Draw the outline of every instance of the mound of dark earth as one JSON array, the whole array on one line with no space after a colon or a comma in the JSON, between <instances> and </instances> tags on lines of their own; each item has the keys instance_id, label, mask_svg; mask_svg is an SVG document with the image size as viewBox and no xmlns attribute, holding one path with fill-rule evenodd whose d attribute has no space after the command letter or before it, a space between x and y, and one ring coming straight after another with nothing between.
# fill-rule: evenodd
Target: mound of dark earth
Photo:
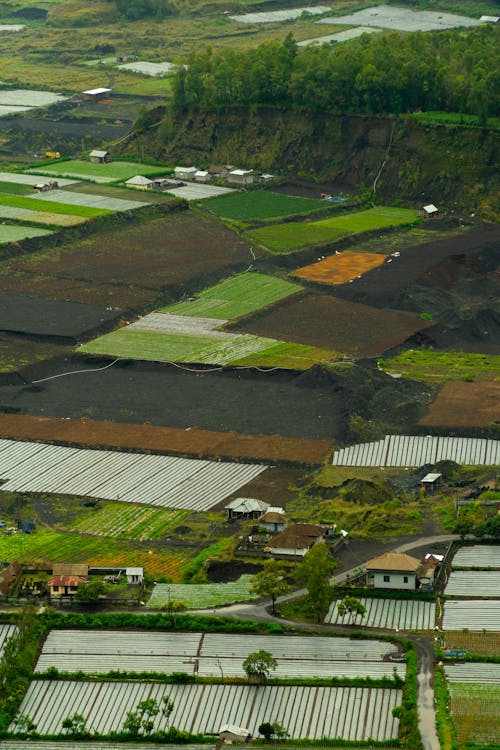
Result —
<instances>
[{"instance_id":1,"label":"mound of dark earth","mask_svg":"<svg viewBox=\"0 0 500 750\"><path fill-rule=\"evenodd\" d=\"M224 582L236 581L243 575L253 575L257 573L262 569L262 565L248 563L235 560L229 562L215 562L211 563L207 571L207 577L209 581L217 583Z\"/></svg>"},{"instance_id":2,"label":"mound of dark earth","mask_svg":"<svg viewBox=\"0 0 500 750\"><path fill-rule=\"evenodd\" d=\"M27 8L22 8L12 13L12 15L18 18L22 18L28 20L45 20L48 15L48 10L36 7L25 7Z\"/></svg>"},{"instance_id":3,"label":"mound of dark earth","mask_svg":"<svg viewBox=\"0 0 500 750\"><path fill-rule=\"evenodd\" d=\"M117 319L119 315L119 310L97 305L90 305L63 301L51 300L23 295L0 292L0 331L50 337L59 337L76 341L85 334L95 333L105 324Z\"/></svg>"}]
</instances>

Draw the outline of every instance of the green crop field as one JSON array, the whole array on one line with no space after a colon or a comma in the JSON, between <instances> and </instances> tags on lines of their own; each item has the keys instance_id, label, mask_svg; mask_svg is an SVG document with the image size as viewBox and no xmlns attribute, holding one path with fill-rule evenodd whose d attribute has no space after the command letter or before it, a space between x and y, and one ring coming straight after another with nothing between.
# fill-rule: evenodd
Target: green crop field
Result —
<instances>
[{"instance_id":1,"label":"green crop field","mask_svg":"<svg viewBox=\"0 0 500 750\"><path fill-rule=\"evenodd\" d=\"M33 535L20 534L0 537L0 559L9 560L16 559L22 562L41 562L50 565L55 562L84 562L94 566L109 567L123 567L133 565L142 566L152 576L166 576L175 581L181 580L183 568L189 559L185 553L170 550L166 548L148 550L142 545L138 545L126 540L109 538L103 539L97 536L82 536L76 533L60 533L40 527Z\"/></svg>"},{"instance_id":2,"label":"green crop field","mask_svg":"<svg viewBox=\"0 0 500 750\"><path fill-rule=\"evenodd\" d=\"M348 213L337 216L312 222L290 223L277 224L244 233L247 239L258 243L275 252L286 252L309 246L335 241L343 237L364 232L412 223L418 220L418 212L412 209L384 207L379 207L356 212Z\"/></svg>"},{"instance_id":3,"label":"green crop field","mask_svg":"<svg viewBox=\"0 0 500 750\"><path fill-rule=\"evenodd\" d=\"M186 510L170 510L110 502L105 505L93 515L74 526L73 530L82 533L108 537L143 541L160 539L172 529L179 525L188 514Z\"/></svg>"},{"instance_id":4,"label":"green crop field","mask_svg":"<svg viewBox=\"0 0 500 750\"><path fill-rule=\"evenodd\" d=\"M203 584L183 584L173 585L157 584L147 604L151 608L159 608L167 604L168 600L182 602L190 609L209 608L257 598L251 591L252 575L243 575L236 582Z\"/></svg>"},{"instance_id":5,"label":"green crop field","mask_svg":"<svg viewBox=\"0 0 500 750\"><path fill-rule=\"evenodd\" d=\"M380 367L386 371L400 373L407 378L432 383L437 383L452 380L464 380L485 381L496 380L500 371L500 356L496 355L468 353L455 351L409 350L391 359L379 360Z\"/></svg>"},{"instance_id":6,"label":"green crop field","mask_svg":"<svg viewBox=\"0 0 500 750\"><path fill-rule=\"evenodd\" d=\"M79 351L83 353L104 355L126 359L136 359L149 361L198 363L228 365L283 367L298 369L307 369L316 363L330 361L336 357L335 352L298 344L287 343L248 334L243 334L227 340L200 336L155 332L124 328L100 337L82 346Z\"/></svg>"},{"instance_id":7,"label":"green crop field","mask_svg":"<svg viewBox=\"0 0 500 750\"><path fill-rule=\"evenodd\" d=\"M39 236L43 236L51 234L51 230L18 225L0 224L0 244L4 244L10 242L20 241L26 239Z\"/></svg>"},{"instance_id":8,"label":"green crop field","mask_svg":"<svg viewBox=\"0 0 500 750\"><path fill-rule=\"evenodd\" d=\"M330 205L324 201L298 197L294 197L262 190L243 193L235 193L209 199L204 204L207 209L219 216L230 219L243 221L276 218L305 213L326 208Z\"/></svg>"},{"instance_id":9,"label":"green crop field","mask_svg":"<svg viewBox=\"0 0 500 750\"><path fill-rule=\"evenodd\" d=\"M472 741L477 744L500 743L500 726L498 709L500 704L500 685L450 682L448 686L451 697L451 715L456 728L459 743L468 743Z\"/></svg>"},{"instance_id":10,"label":"green crop field","mask_svg":"<svg viewBox=\"0 0 500 750\"><path fill-rule=\"evenodd\" d=\"M33 194L33 188L29 185L8 182L0 181L0 193L15 195L24 195Z\"/></svg>"},{"instance_id":11,"label":"green crop field","mask_svg":"<svg viewBox=\"0 0 500 750\"><path fill-rule=\"evenodd\" d=\"M32 173L53 175L61 177L81 177L92 180L110 182L118 180L126 180L138 174L145 176L169 174L173 171L167 167L130 162L117 161L104 164L95 164L87 161L71 160L72 161L54 162L28 171Z\"/></svg>"},{"instance_id":12,"label":"green crop field","mask_svg":"<svg viewBox=\"0 0 500 750\"><path fill-rule=\"evenodd\" d=\"M39 200L17 195L8 195L0 192L0 204L10 206L21 208L31 211L37 211L55 214L61 214L79 216L89 218L100 216L112 213L110 210L71 204L64 204L52 201Z\"/></svg>"},{"instance_id":13,"label":"green crop field","mask_svg":"<svg viewBox=\"0 0 500 750\"><path fill-rule=\"evenodd\" d=\"M297 292L303 288L299 286L275 277L253 272L249 272L225 280L201 292L195 301L178 303L164 308L160 311L180 315L231 320L248 314Z\"/></svg>"}]
</instances>

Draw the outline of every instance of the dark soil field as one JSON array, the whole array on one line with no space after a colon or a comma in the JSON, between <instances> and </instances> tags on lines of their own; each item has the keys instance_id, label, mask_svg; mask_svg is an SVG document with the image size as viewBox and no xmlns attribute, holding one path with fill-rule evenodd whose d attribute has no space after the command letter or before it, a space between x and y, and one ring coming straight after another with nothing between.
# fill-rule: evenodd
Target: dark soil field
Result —
<instances>
[{"instance_id":1,"label":"dark soil field","mask_svg":"<svg viewBox=\"0 0 500 750\"><path fill-rule=\"evenodd\" d=\"M256 435L271 435L318 440L332 440L342 437L345 431L346 415L342 393L337 383L317 381L308 373L303 374L280 371L258 372L251 370L208 372L188 372L173 366L133 362L121 362L109 369L66 376L27 385L0 385L0 412L78 419L82 418L140 424L146 423L183 429L192 428L221 432L235 432ZM41 367L33 381L65 372L103 367L110 361L73 358L59 364L52 370Z\"/></svg>"},{"instance_id":2,"label":"dark soil field","mask_svg":"<svg viewBox=\"0 0 500 750\"><path fill-rule=\"evenodd\" d=\"M431 325L414 314L390 310L382 310L364 305L336 299L330 296L310 295L298 300L291 300L275 307L268 312L249 318L243 323L233 328L266 337L293 341L298 343L327 348L354 356L377 356L402 343L409 337Z\"/></svg>"},{"instance_id":3,"label":"dark soil field","mask_svg":"<svg viewBox=\"0 0 500 750\"><path fill-rule=\"evenodd\" d=\"M473 382L451 381L443 385L430 405L428 413L420 419L419 424L427 426L441 426L453 428L464 427L489 426L495 423L500 423L500 382Z\"/></svg>"},{"instance_id":4,"label":"dark soil field","mask_svg":"<svg viewBox=\"0 0 500 750\"><path fill-rule=\"evenodd\" d=\"M75 343L81 336L90 331L98 330L103 324L111 322L118 317L118 312L101 306L43 299L16 294L0 293L0 330L13 333L23 333L42 336L55 336L73 339Z\"/></svg>"},{"instance_id":5,"label":"dark soil field","mask_svg":"<svg viewBox=\"0 0 500 750\"><path fill-rule=\"evenodd\" d=\"M6 380L10 381L19 379L11 374L30 366L42 363L41 362L69 354L71 350L70 346L52 341L36 339L0 332L0 383Z\"/></svg>"},{"instance_id":6,"label":"dark soil field","mask_svg":"<svg viewBox=\"0 0 500 750\"><path fill-rule=\"evenodd\" d=\"M108 449L122 449L163 453L200 458L215 458L297 463L301 465L319 465L332 448L331 440L309 440L288 438L277 435L247 435L234 432L216 432L194 428L189 430L155 426L150 424L144 425L96 421L88 419L72 420L9 414L0 414L0 437L5 438L52 442L61 444Z\"/></svg>"},{"instance_id":7,"label":"dark soil field","mask_svg":"<svg viewBox=\"0 0 500 750\"><path fill-rule=\"evenodd\" d=\"M204 219L187 212L96 235L71 244L10 261L6 266L7 271L19 271L39 274L62 275L66 278L113 284L129 284L155 290L174 290L195 280L201 281L225 267L244 269L251 259L247 242L219 223Z\"/></svg>"}]
</instances>

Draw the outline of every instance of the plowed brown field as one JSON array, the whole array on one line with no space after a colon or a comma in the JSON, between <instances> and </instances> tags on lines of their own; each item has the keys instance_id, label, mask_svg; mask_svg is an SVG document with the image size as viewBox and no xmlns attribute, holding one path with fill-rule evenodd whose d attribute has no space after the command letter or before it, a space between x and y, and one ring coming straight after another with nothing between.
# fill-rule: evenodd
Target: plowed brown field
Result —
<instances>
[{"instance_id":1,"label":"plowed brown field","mask_svg":"<svg viewBox=\"0 0 500 750\"><path fill-rule=\"evenodd\" d=\"M431 404L428 413L419 421L420 425L430 426L463 427L488 426L495 422L500 422L500 382L477 382L449 381L444 384Z\"/></svg>"},{"instance_id":2,"label":"plowed brown field","mask_svg":"<svg viewBox=\"0 0 500 750\"><path fill-rule=\"evenodd\" d=\"M319 262L297 269L292 275L308 280L331 285L342 284L359 277L368 271L381 265L385 262L386 256L381 254L371 253L358 253L350 251L346 251L341 253L333 255Z\"/></svg>"},{"instance_id":3,"label":"plowed brown field","mask_svg":"<svg viewBox=\"0 0 500 750\"><path fill-rule=\"evenodd\" d=\"M0 414L0 437L9 439L36 440L98 448L116 448L174 454L199 458L220 458L294 463L301 465L319 465L332 448L332 441L297 439L275 436L240 434L235 432L223 433L193 428L188 430L154 426L147 424L142 425L88 420L67 420L45 417L32 417L24 415Z\"/></svg>"}]
</instances>

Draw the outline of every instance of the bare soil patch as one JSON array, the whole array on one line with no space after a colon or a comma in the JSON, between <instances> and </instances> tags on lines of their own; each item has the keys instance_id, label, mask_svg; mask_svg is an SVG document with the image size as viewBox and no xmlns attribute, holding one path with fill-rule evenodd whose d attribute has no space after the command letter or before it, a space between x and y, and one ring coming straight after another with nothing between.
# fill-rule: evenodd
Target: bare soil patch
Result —
<instances>
[{"instance_id":1,"label":"bare soil patch","mask_svg":"<svg viewBox=\"0 0 500 750\"><path fill-rule=\"evenodd\" d=\"M385 262L385 257L380 254L370 253L366 252L362 253L357 253L353 251L345 251L341 253L332 255L319 262L297 269L293 275L303 279L330 285L339 285L354 279L367 272L381 265Z\"/></svg>"},{"instance_id":2,"label":"bare soil patch","mask_svg":"<svg viewBox=\"0 0 500 750\"><path fill-rule=\"evenodd\" d=\"M443 385L430 405L428 414L420 419L419 424L429 426L466 427L487 426L500 421L500 382L472 382L450 381Z\"/></svg>"},{"instance_id":3,"label":"bare soil patch","mask_svg":"<svg viewBox=\"0 0 500 750\"><path fill-rule=\"evenodd\" d=\"M47 417L33 417L24 415L0 414L0 434L3 438L42 441L86 447L134 450L201 458L245 459L296 463L302 465L319 465L332 448L330 440L309 440L288 438L277 435L250 435L209 431L195 428L190 430L154 426L150 424L143 425L97 421L88 419L66 420ZM270 475L265 481L272 484L273 479Z\"/></svg>"},{"instance_id":4,"label":"bare soil patch","mask_svg":"<svg viewBox=\"0 0 500 750\"><path fill-rule=\"evenodd\" d=\"M224 267L231 266L241 269L251 258L247 242L219 223L184 212L179 214L96 235L68 245L33 254L27 257L13 259L8 265L9 270L55 275L63 273L65 277L87 281L136 285L154 290L174 289L195 279L202 279Z\"/></svg>"},{"instance_id":5,"label":"bare soil patch","mask_svg":"<svg viewBox=\"0 0 500 750\"><path fill-rule=\"evenodd\" d=\"M317 440L333 440L344 436L346 421L346 412L343 395L338 383L313 378L305 374L282 371L228 370L213 372L199 370L191 372L168 365L139 362L120 362L107 370L90 371L108 364L111 360L90 360L74 357L54 366L41 367L33 380L76 370L89 370L82 373L22 386L8 385L0 386L0 411L38 416L69 417L73 419L87 418L124 423L145 423L191 430L195 428L220 432L234 432L255 435L277 435Z\"/></svg>"},{"instance_id":6,"label":"bare soil patch","mask_svg":"<svg viewBox=\"0 0 500 750\"><path fill-rule=\"evenodd\" d=\"M382 310L365 305L340 300L329 296L309 295L299 300L286 302L270 310L247 320L234 328L266 337L293 341L298 343L331 349L354 356L377 356L401 343L430 324L412 313L390 310Z\"/></svg>"},{"instance_id":7,"label":"bare soil patch","mask_svg":"<svg viewBox=\"0 0 500 750\"><path fill-rule=\"evenodd\" d=\"M90 331L96 331L103 325L116 319L119 313L115 310L110 310L102 306L62 301L49 300L16 294L0 293L0 329L7 332L22 333L44 336L58 336L72 339L76 342L77 338Z\"/></svg>"},{"instance_id":8,"label":"bare soil patch","mask_svg":"<svg viewBox=\"0 0 500 750\"><path fill-rule=\"evenodd\" d=\"M0 381L11 381L19 378L11 374L23 369L36 364L38 365L46 360L63 356L70 353L70 346L65 344L46 340L34 339L24 336L0 332Z\"/></svg>"}]
</instances>

